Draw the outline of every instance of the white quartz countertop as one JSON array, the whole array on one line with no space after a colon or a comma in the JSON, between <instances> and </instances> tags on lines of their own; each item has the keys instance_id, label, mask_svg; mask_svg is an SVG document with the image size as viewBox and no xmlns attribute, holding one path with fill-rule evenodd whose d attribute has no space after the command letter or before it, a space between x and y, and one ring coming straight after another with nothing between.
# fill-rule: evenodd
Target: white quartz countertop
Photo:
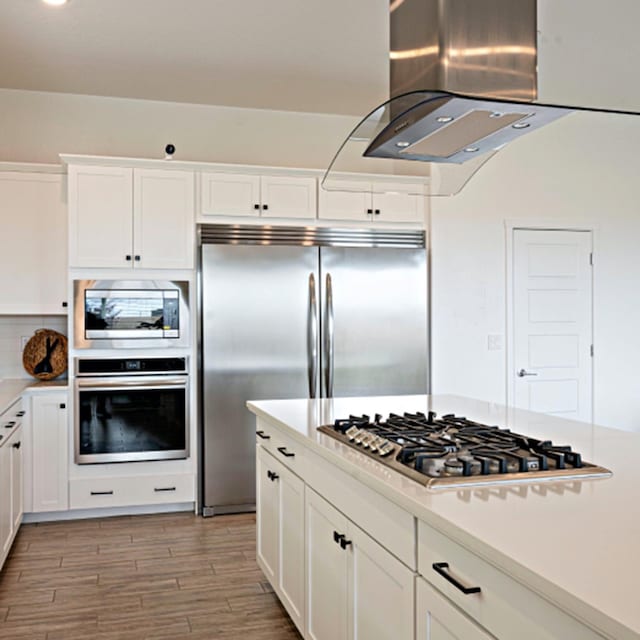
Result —
<instances>
[{"instance_id":1,"label":"white quartz countertop","mask_svg":"<svg viewBox=\"0 0 640 640\"><path fill-rule=\"evenodd\" d=\"M355 477L572 614L617 640L640 638L640 549L640 433L626 432L504 407L499 405L452 396L393 396L320 400L268 400L247 403L250 411L286 430L292 436ZM451 489L428 489L316 430L319 425L332 424L335 419L365 413L369 415L434 410L440 415L451 413L534 437L553 440L556 445L566 444L582 454L584 460L610 469L614 474L607 478L503 484Z\"/></svg>"},{"instance_id":2,"label":"white quartz countertop","mask_svg":"<svg viewBox=\"0 0 640 640\"><path fill-rule=\"evenodd\" d=\"M35 379L28 379L4 379L0 380L0 415L5 411L26 391L33 392L45 391L54 388L66 389L68 385L68 380L39 381Z\"/></svg>"}]
</instances>

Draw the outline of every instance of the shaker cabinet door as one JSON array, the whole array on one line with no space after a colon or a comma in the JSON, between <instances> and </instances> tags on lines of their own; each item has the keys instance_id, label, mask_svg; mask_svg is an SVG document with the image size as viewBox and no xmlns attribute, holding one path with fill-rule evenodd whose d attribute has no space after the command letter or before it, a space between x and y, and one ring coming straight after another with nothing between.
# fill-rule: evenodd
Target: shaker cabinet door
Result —
<instances>
[{"instance_id":1,"label":"shaker cabinet door","mask_svg":"<svg viewBox=\"0 0 640 640\"><path fill-rule=\"evenodd\" d=\"M257 451L256 478L257 546L256 550L258 563L267 578L272 584L276 584L276 580L278 565L278 521L279 517L278 510L279 506L278 485L273 475L277 475L275 468L275 462L272 456L262 448L258 446Z\"/></svg>"},{"instance_id":2,"label":"shaker cabinet door","mask_svg":"<svg viewBox=\"0 0 640 640\"><path fill-rule=\"evenodd\" d=\"M89 166L78 166L70 165L69 170L69 266L98 268L109 267L129 267L132 263L133 217L133 170L129 168Z\"/></svg>"},{"instance_id":3,"label":"shaker cabinet door","mask_svg":"<svg viewBox=\"0 0 640 640\"><path fill-rule=\"evenodd\" d=\"M260 216L260 176L252 175L225 173L204 173L200 175L201 187L201 194L200 213L205 216L213 215L220 216Z\"/></svg>"}]
</instances>

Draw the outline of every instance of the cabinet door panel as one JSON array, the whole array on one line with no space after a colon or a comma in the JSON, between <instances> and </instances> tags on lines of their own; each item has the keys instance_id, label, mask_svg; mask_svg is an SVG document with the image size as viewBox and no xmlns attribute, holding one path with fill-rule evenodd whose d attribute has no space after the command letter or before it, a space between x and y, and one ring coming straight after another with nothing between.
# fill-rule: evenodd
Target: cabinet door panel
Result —
<instances>
[{"instance_id":1,"label":"cabinet door panel","mask_svg":"<svg viewBox=\"0 0 640 640\"><path fill-rule=\"evenodd\" d=\"M12 537L11 491L10 493L11 479L11 461L10 448L6 444L0 448L0 559L4 558L9 550Z\"/></svg>"},{"instance_id":2,"label":"cabinet door panel","mask_svg":"<svg viewBox=\"0 0 640 640\"><path fill-rule=\"evenodd\" d=\"M0 278L0 314L57 314L66 312L62 304L67 298L67 231L66 182L62 174L6 172L0 172L0 186L1 218L3 241L0 257L0 270L3 274L15 273L21 276Z\"/></svg>"},{"instance_id":3,"label":"cabinet door panel","mask_svg":"<svg viewBox=\"0 0 640 640\"><path fill-rule=\"evenodd\" d=\"M299 630L304 633L304 600L305 588L304 555L304 482L282 466L279 481L279 571L278 584L284 605Z\"/></svg>"},{"instance_id":4,"label":"cabinet door panel","mask_svg":"<svg viewBox=\"0 0 640 640\"><path fill-rule=\"evenodd\" d=\"M43 393L32 398L32 459L33 477L32 481L33 499L33 512L39 512L68 510L68 459L67 395Z\"/></svg>"},{"instance_id":5,"label":"cabinet door panel","mask_svg":"<svg viewBox=\"0 0 640 640\"><path fill-rule=\"evenodd\" d=\"M349 538L352 543L349 549L352 559L350 574L350 606L349 635L350 640L414 640L414 573L353 524L350 524Z\"/></svg>"},{"instance_id":6,"label":"cabinet door panel","mask_svg":"<svg viewBox=\"0 0 640 640\"><path fill-rule=\"evenodd\" d=\"M18 428L12 436L5 446L10 446L11 470L11 497L12 531L16 532L21 523L23 514L23 457L22 428Z\"/></svg>"},{"instance_id":7,"label":"cabinet door panel","mask_svg":"<svg viewBox=\"0 0 640 640\"><path fill-rule=\"evenodd\" d=\"M370 184L354 182L355 183L345 183L345 191L333 191L326 190L319 186L319 206L318 215L319 219L366 221L371 221L372 215L367 212L372 209Z\"/></svg>"},{"instance_id":8,"label":"cabinet door panel","mask_svg":"<svg viewBox=\"0 0 640 640\"><path fill-rule=\"evenodd\" d=\"M261 211L255 206L260 204L260 176L250 175L218 173L203 173L201 177L201 214L206 215L239 216L258 216Z\"/></svg>"},{"instance_id":9,"label":"cabinet door panel","mask_svg":"<svg viewBox=\"0 0 640 640\"><path fill-rule=\"evenodd\" d=\"M423 579L417 577L416 620L416 640L490 640L491 636L486 633L477 625L470 620Z\"/></svg>"},{"instance_id":10,"label":"cabinet door panel","mask_svg":"<svg viewBox=\"0 0 640 640\"><path fill-rule=\"evenodd\" d=\"M278 485L276 481L271 480L271 474L276 473L276 463L272 456L262 448L258 446L257 451L256 480L256 499L257 517L256 521L257 533L257 557L258 563L268 579L272 584L276 584L276 574L278 567L278 516L279 504Z\"/></svg>"},{"instance_id":11,"label":"cabinet door panel","mask_svg":"<svg viewBox=\"0 0 640 640\"><path fill-rule=\"evenodd\" d=\"M135 169L134 174L134 266L144 268L192 268L195 242L194 204L194 173L183 171L151 170Z\"/></svg>"},{"instance_id":12,"label":"cabinet door panel","mask_svg":"<svg viewBox=\"0 0 640 640\"><path fill-rule=\"evenodd\" d=\"M348 625L348 568L349 554L334 541L334 533L347 534L347 519L311 489L306 490L307 562L307 638L314 640L346 640Z\"/></svg>"},{"instance_id":13,"label":"cabinet door panel","mask_svg":"<svg viewBox=\"0 0 640 640\"><path fill-rule=\"evenodd\" d=\"M262 204L261 217L309 218L314 219L316 215L316 180L312 178L263 176L261 180L261 200Z\"/></svg>"},{"instance_id":14,"label":"cabinet door panel","mask_svg":"<svg viewBox=\"0 0 640 640\"><path fill-rule=\"evenodd\" d=\"M133 171L129 168L78 166L69 166L69 266L74 267L127 267L133 263L125 257L132 254L133 227L132 222L133 200Z\"/></svg>"},{"instance_id":15,"label":"cabinet door panel","mask_svg":"<svg viewBox=\"0 0 640 640\"><path fill-rule=\"evenodd\" d=\"M406 185L383 184L383 185L374 186L373 201L374 215L373 219L377 222L407 222L420 223L424 222L424 196L415 195ZM419 187L413 191L419 191Z\"/></svg>"}]
</instances>

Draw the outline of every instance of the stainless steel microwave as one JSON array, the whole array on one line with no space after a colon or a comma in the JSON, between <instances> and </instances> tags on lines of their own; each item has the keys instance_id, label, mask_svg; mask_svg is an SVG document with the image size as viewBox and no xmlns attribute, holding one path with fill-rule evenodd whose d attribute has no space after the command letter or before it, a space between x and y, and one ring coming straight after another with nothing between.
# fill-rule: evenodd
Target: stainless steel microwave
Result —
<instances>
[{"instance_id":1,"label":"stainless steel microwave","mask_svg":"<svg viewBox=\"0 0 640 640\"><path fill-rule=\"evenodd\" d=\"M83 349L189 347L189 281L142 280L74 280L74 348Z\"/></svg>"}]
</instances>

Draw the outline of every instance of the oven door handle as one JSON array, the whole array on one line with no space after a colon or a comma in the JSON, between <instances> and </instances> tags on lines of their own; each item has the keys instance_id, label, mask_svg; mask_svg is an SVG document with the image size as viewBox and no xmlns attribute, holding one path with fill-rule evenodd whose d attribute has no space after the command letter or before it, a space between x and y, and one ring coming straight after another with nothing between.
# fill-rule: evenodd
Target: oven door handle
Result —
<instances>
[{"instance_id":1,"label":"oven door handle","mask_svg":"<svg viewBox=\"0 0 640 640\"><path fill-rule=\"evenodd\" d=\"M79 389L92 388L123 388L136 387L140 388L177 387L187 387L188 381L187 377L175 378L140 378L133 377L125 379L120 378L116 379L77 379L77 386Z\"/></svg>"}]
</instances>

